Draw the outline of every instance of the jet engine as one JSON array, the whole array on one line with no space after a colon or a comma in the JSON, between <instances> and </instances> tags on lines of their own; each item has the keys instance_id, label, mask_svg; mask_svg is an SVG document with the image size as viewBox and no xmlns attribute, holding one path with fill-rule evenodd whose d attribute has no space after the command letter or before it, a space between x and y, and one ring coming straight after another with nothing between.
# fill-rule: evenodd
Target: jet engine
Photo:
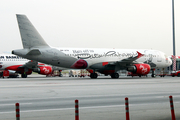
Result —
<instances>
[{"instance_id":1,"label":"jet engine","mask_svg":"<svg viewBox=\"0 0 180 120\"><path fill-rule=\"evenodd\" d=\"M52 73L52 67L50 66L42 66L38 68L33 70L33 71L43 75L47 75Z\"/></svg>"},{"instance_id":2,"label":"jet engine","mask_svg":"<svg viewBox=\"0 0 180 120\"><path fill-rule=\"evenodd\" d=\"M87 68L88 64L85 60L81 59L77 60L71 67L72 68L79 69L83 69Z\"/></svg>"},{"instance_id":3,"label":"jet engine","mask_svg":"<svg viewBox=\"0 0 180 120\"><path fill-rule=\"evenodd\" d=\"M147 75L150 71L151 68L149 64L134 64L134 66L129 67L128 66L127 71L129 71L136 74L141 75Z\"/></svg>"}]
</instances>

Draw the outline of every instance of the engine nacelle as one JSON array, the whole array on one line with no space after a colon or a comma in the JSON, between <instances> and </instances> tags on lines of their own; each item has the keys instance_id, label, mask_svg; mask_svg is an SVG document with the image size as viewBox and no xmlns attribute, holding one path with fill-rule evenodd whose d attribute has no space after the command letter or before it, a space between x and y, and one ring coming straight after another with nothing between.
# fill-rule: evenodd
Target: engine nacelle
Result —
<instances>
[{"instance_id":1,"label":"engine nacelle","mask_svg":"<svg viewBox=\"0 0 180 120\"><path fill-rule=\"evenodd\" d=\"M128 66L127 71L129 71L136 74L141 75L147 75L150 71L151 68L149 64L134 64L134 66L129 67Z\"/></svg>"},{"instance_id":2,"label":"engine nacelle","mask_svg":"<svg viewBox=\"0 0 180 120\"><path fill-rule=\"evenodd\" d=\"M21 65L14 65L12 66L7 67L4 69L9 70L16 71L16 73L23 74L24 73L28 75L32 74L32 70L30 69L25 70L25 68L19 66L23 66ZM25 73L25 71L26 71L26 72Z\"/></svg>"},{"instance_id":3,"label":"engine nacelle","mask_svg":"<svg viewBox=\"0 0 180 120\"><path fill-rule=\"evenodd\" d=\"M88 63L84 60L82 59L80 59L76 61L71 67L71 68L78 69L84 69L88 67Z\"/></svg>"},{"instance_id":4,"label":"engine nacelle","mask_svg":"<svg viewBox=\"0 0 180 120\"><path fill-rule=\"evenodd\" d=\"M42 66L37 69L34 69L33 71L43 75L48 75L52 73L52 67L50 66Z\"/></svg>"}]
</instances>

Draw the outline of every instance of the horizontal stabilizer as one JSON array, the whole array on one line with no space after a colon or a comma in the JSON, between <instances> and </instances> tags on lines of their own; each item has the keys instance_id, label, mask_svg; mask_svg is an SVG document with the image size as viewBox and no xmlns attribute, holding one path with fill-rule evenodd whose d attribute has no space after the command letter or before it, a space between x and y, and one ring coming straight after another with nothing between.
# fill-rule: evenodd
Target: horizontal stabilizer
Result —
<instances>
[{"instance_id":1,"label":"horizontal stabilizer","mask_svg":"<svg viewBox=\"0 0 180 120\"><path fill-rule=\"evenodd\" d=\"M37 49L32 49L34 50L30 50L26 55L40 55L42 53Z\"/></svg>"}]
</instances>

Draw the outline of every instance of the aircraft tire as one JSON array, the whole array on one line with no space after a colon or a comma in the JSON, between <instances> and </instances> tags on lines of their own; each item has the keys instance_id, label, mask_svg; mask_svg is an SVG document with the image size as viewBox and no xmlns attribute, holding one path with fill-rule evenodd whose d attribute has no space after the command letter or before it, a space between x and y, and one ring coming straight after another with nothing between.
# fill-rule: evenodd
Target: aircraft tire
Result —
<instances>
[{"instance_id":1,"label":"aircraft tire","mask_svg":"<svg viewBox=\"0 0 180 120\"><path fill-rule=\"evenodd\" d=\"M91 79L96 79L98 77L97 73L91 73L90 76Z\"/></svg>"},{"instance_id":2,"label":"aircraft tire","mask_svg":"<svg viewBox=\"0 0 180 120\"><path fill-rule=\"evenodd\" d=\"M27 78L27 74L21 74L22 79L23 78Z\"/></svg>"},{"instance_id":3,"label":"aircraft tire","mask_svg":"<svg viewBox=\"0 0 180 120\"><path fill-rule=\"evenodd\" d=\"M150 75L154 78L157 76L154 74Z\"/></svg>"},{"instance_id":4,"label":"aircraft tire","mask_svg":"<svg viewBox=\"0 0 180 120\"><path fill-rule=\"evenodd\" d=\"M61 74L59 74L59 77L63 77L63 75Z\"/></svg>"},{"instance_id":5,"label":"aircraft tire","mask_svg":"<svg viewBox=\"0 0 180 120\"><path fill-rule=\"evenodd\" d=\"M119 78L119 74L117 73L113 73L111 76L111 78L118 79Z\"/></svg>"}]
</instances>

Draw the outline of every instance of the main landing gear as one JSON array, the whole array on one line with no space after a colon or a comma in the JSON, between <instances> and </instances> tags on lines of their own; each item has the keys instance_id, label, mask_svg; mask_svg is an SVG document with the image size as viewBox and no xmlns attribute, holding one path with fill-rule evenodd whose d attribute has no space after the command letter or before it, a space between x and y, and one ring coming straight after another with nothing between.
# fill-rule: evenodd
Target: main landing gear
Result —
<instances>
[{"instance_id":1,"label":"main landing gear","mask_svg":"<svg viewBox=\"0 0 180 120\"><path fill-rule=\"evenodd\" d=\"M117 73L112 73L111 75L111 79L112 78L116 79L119 78L119 74Z\"/></svg>"},{"instance_id":2,"label":"main landing gear","mask_svg":"<svg viewBox=\"0 0 180 120\"><path fill-rule=\"evenodd\" d=\"M96 79L98 76L98 74L96 73L91 73L90 76L91 79Z\"/></svg>"},{"instance_id":3,"label":"main landing gear","mask_svg":"<svg viewBox=\"0 0 180 120\"><path fill-rule=\"evenodd\" d=\"M111 76L112 77L110 78L117 79L119 78L119 74L117 73L112 73ZM98 74L96 73L91 73L90 76L91 79L96 79L98 76Z\"/></svg>"},{"instance_id":4,"label":"main landing gear","mask_svg":"<svg viewBox=\"0 0 180 120\"><path fill-rule=\"evenodd\" d=\"M22 73L21 76L23 78L27 78L27 74L26 73Z\"/></svg>"}]
</instances>

